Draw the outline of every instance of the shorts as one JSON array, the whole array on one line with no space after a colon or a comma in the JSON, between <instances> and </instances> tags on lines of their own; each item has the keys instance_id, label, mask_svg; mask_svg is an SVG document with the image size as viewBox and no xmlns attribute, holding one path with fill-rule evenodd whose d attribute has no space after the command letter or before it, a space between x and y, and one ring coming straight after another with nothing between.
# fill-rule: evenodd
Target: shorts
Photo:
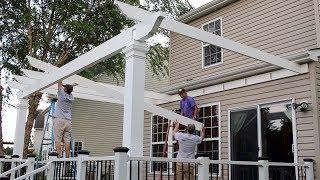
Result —
<instances>
[{"instance_id":1,"label":"shorts","mask_svg":"<svg viewBox=\"0 0 320 180\"><path fill-rule=\"evenodd\" d=\"M55 141L63 142L62 141L62 139L65 143L70 142L71 136L71 121L69 120L64 119L60 118L54 118L53 123L54 137Z\"/></svg>"}]
</instances>

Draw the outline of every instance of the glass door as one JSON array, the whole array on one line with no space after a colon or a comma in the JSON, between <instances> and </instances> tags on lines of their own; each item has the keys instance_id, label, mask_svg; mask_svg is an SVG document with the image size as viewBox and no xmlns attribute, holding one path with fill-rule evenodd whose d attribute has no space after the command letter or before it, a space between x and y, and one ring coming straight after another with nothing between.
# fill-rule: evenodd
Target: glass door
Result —
<instances>
[{"instance_id":1,"label":"glass door","mask_svg":"<svg viewBox=\"0 0 320 180\"><path fill-rule=\"evenodd\" d=\"M257 132L258 134L257 127L257 109L256 108L252 109L248 109L239 111L230 111L230 133L231 155L231 161L258 161L258 143ZM231 168L231 174L232 180L254 180L258 179L258 171L257 167L253 166L243 166L233 165Z\"/></svg>"},{"instance_id":2,"label":"glass door","mask_svg":"<svg viewBox=\"0 0 320 180\"><path fill-rule=\"evenodd\" d=\"M262 106L260 110L261 116L261 142L262 146L261 151L263 157L268 157L270 162L282 162L293 163L294 161L293 122L293 111L292 104L286 103L277 103L279 104L274 104ZM295 180L295 167L274 167L270 166L270 170L269 175L271 179L276 180Z\"/></svg>"},{"instance_id":3,"label":"glass door","mask_svg":"<svg viewBox=\"0 0 320 180\"><path fill-rule=\"evenodd\" d=\"M261 105L248 109L230 111L230 159L233 161L257 161L259 157L268 157L270 162L286 162L291 163L295 162L294 139L295 135L294 110L291 102L286 102L282 103L276 103ZM232 180L240 180L244 179L249 180L254 180L258 178L258 171L257 167L243 166L231 166L231 174ZM295 168L289 167L270 167L270 179L275 180L292 180L296 179L295 172Z\"/></svg>"}]
</instances>

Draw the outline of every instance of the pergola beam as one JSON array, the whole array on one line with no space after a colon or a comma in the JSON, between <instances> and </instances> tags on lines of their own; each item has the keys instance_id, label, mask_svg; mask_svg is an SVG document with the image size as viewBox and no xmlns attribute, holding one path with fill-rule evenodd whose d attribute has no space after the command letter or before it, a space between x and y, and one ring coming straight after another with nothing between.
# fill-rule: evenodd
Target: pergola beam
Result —
<instances>
[{"instance_id":1,"label":"pergola beam","mask_svg":"<svg viewBox=\"0 0 320 180\"><path fill-rule=\"evenodd\" d=\"M86 79L88 87L82 87L81 84L77 85L74 89L73 95L78 98L96 101L114 103L119 104L123 104L123 92L119 92L119 95L115 96L111 93L102 85L90 80ZM163 117L169 119L173 121L176 120L183 125L195 124L197 130L201 130L203 124L198 122L175 113L167 109L158 106L153 104L151 99L145 98L144 103L144 109L149 112ZM31 75L32 77L15 76L15 78L18 82L13 81L9 82L9 86L14 89L24 89L28 87L33 84L36 84L42 73L28 70L24 70L25 74L30 76ZM46 93L53 95L56 95L58 90L57 86L53 85L41 91L41 92Z\"/></svg>"},{"instance_id":2,"label":"pergola beam","mask_svg":"<svg viewBox=\"0 0 320 180\"><path fill-rule=\"evenodd\" d=\"M37 59L30 56L26 56L30 64L34 67L46 72L47 73L54 73L60 70L59 69L59 68L49 63L47 63ZM75 83L85 87L92 87L94 81L92 81L86 78L82 77L78 75L74 75L64 80L70 84ZM170 101L171 97L170 95L149 91L145 91L145 98L156 100L160 100L161 101L166 102ZM113 93L124 93L124 87L114 85L97 82L95 82L95 85L105 89L106 87L109 91L113 91ZM23 70L23 71L26 75L30 77L34 77L38 76L42 78L43 76L43 72L40 76L39 72L32 71L28 70Z\"/></svg>"},{"instance_id":3,"label":"pergola beam","mask_svg":"<svg viewBox=\"0 0 320 180\"><path fill-rule=\"evenodd\" d=\"M260 50L228 39L208 32L202 30L197 28L177 21L168 17L166 17L162 22L160 26L162 28L194 39L200 41L208 43L246 56L274 65L284 68L297 73L301 73L302 69L300 65L296 63ZM146 21L148 17L153 15L153 13L118 1L115 2L124 14L129 18L138 21L142 22Z\"/></svg>"},{"instance_id":4,"label":"pergola beam","mask_svg":"<svg viewBox=\"0 0 320 180\"><path fill-rule=\"evenodd\" d=\"M151 36L157 30L160 23L164 17L159 14L153 14L147 18L146 23L142 22L126 30L102 44L96 47L63 66L57 71L53 74L46 75L39 83L26 89L22 94L22 98L25 98L29 96L38 91L40 91L56 83L61 80L65 79L82 71L83 70L111 57L121 52L128 44L134 40L143 40Z\"/></svg>"}]
</instances>

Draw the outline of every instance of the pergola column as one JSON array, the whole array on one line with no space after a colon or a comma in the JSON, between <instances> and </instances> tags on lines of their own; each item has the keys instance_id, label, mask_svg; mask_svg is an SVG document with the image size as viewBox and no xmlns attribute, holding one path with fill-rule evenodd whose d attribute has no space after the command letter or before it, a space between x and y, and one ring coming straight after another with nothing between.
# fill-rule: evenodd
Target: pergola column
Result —
<instances>
[{"instance_id":1,"label":"pergola column","mask_svg":"<svg viewBox=\"0 0 320 180\"><path fill-rule=\"evenodd\" d=\"M145 68L146 54L148 50L147 46L145 42L138 41L134 41L124 49L125 58L126 62L125 69L125 77L124 100L124 108L123 131L123 147L129 148L128 156L143 156L143 151L144 119L144 98L145 76ZM138 162L133 162L128 164L127 168L129 177L131 175L133 176L126 179L138 179ZM133 173L129 173L131 169Z\"/></svg>"},{"instance_id":2,"label":"pergola column","mask_svg":"<svg viewBox=\"0 0 320 180\"><path fill-rule=\"evenodd\" d=\"M17 109L16 124L14 142L13 155L19 155L22 159L23 155L24 139L25 130L25 126L27 117L28 109L28 99L20 98L18 99L18 103L16 107Z\"/></svg>"},{"instance_id":3,"label":"pergola column","mask_svg":"<svg viewBox=\"0 0 320 180\"><path fill-rule=\"evenodd\" d=\"M124 100L124 108L123 131L123 147L129 148L129 156L143 156L143 151L144 119L144 98L145 76L145 67L146 55L148 48L145 42L137 41L135 40L124 49L125 58L126 62L125 69L125 77Z\"/></svg>"}]
</instances>

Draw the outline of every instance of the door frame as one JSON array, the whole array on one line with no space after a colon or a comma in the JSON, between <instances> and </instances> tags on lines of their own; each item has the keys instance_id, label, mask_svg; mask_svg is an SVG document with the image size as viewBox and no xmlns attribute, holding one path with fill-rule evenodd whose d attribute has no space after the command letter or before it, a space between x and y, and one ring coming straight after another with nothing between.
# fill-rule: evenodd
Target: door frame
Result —
<instances>
[{"instance_id":1,"label":"door frame","mask_svg":"<svg viewBox=\"0 0 320 180\"><path fill-rule=\"evenodd\" d=\"M274 104L287 103L285 102L293 104L297 101L293 98L289 99L288 99L273 101L271 101L263 103L259 103L251 105L237 107L228 109L228 160L231 161L231 135L230 137L231 131L231 126L230 128L231 122L231 112L245 110L252 109L256 109L257 111L257 133L258 142L257 142L259 147L258 156L262 156L261 127L261 114L260 110L261 106L266 106ZM298 163L298 159L297 136L297 129L296 116L296 112L294 108L292 106L292 121L293 145L294 163ZM229 176L231 180L231 167L229 164ZM297 167L295 168L296 174L296 179L298 174L297 169L298 171Z\"/></svg>"}]
</instances>

